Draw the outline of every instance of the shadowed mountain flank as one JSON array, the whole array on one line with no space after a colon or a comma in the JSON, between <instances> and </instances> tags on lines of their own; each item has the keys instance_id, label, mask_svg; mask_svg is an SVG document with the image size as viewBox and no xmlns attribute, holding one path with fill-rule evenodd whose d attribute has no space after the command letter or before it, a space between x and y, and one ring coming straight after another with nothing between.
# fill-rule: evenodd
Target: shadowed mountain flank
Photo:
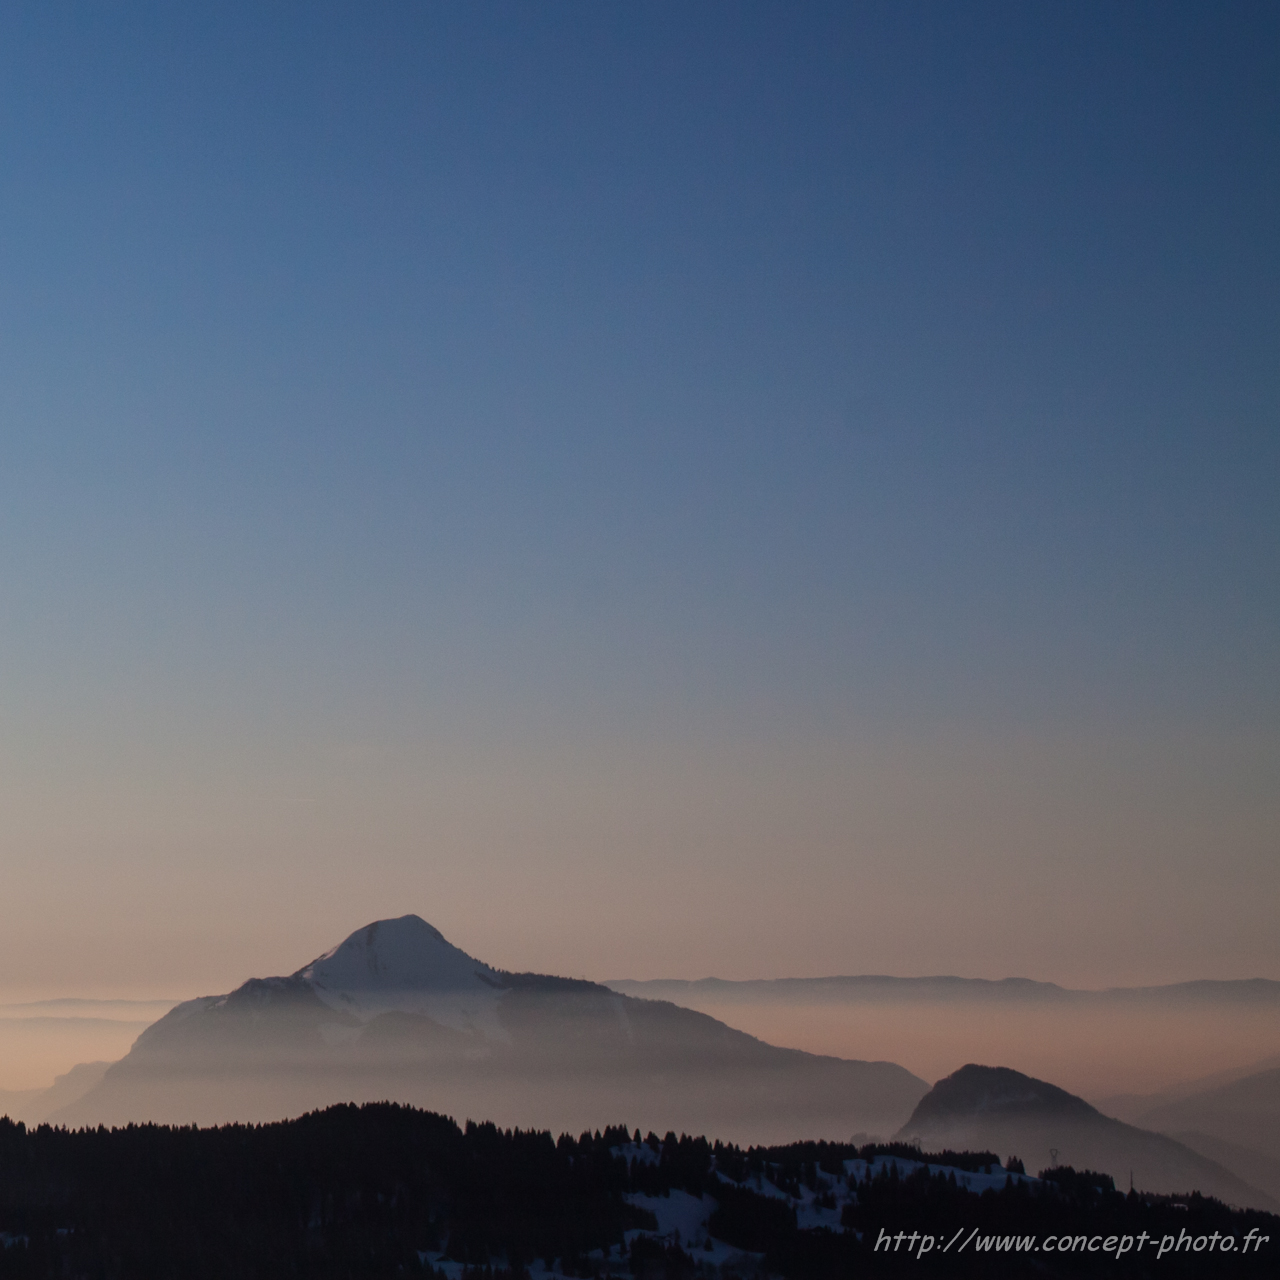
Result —
<instances>
[{"instance_id":1,"label":"shadowed mountain flank","mask_svg":"<svg viewBox=\"0 0 1280 1280\"><path fill-rule=\"evenodd\" d=\"M289 977L252 979L227 995L187 1001L150 1027L92 1091L51 1118L74 1125L152 1120L180 1123L275 1119L336 1102L393 1099L457 1116L485 1116L502 1124L576 1130L618 1120L658 1130L714 1131L740 1141L775 1141L896 1129L926 1091L927 1084L893 1063L853 1061L775 1047L700 1013L664 1002L625 997L592 982L495 970L456 948L417 916L371 924Z\"/></svg>"}]
</instances>

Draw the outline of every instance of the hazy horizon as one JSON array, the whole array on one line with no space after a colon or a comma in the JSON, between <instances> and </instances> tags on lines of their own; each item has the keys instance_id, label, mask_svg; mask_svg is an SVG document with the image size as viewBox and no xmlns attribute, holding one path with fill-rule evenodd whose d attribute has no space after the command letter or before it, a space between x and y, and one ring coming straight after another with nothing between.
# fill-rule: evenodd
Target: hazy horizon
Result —
<instances>
[{"instance_id":1,"label":"hazy horizon","mask_svg":"<svg viewBox=\"0 0 1280 1280\"><path fill-rule=\"evenodd\" d=\"M966 988L941 993L928 986L917 991L911 982L944 975L900 975L909 981L867 991L815 991L798 975L787 975L795 984L762 990L753 986L674 989L614 979L615 988L649 999L672 1000L778 1046L850 1059L895 1062L931 1082L972 1061L1011 1067L1096 1100L1124 1093L1151 1094L1219 1072L1256 1066L1280 1054L1280 1023L1273 999L1262 1003L1237 996L1170 1003L1160 992L1138 991L1122 1004L1100 999L1061 1001L1044 993L1012 994ZM0 1091L43 1088L78 1063L122 1058L140 1031L182 1000L225 993L241 983L164 1000L59 997L0 1003ZM1066 989L1068 996L1104 997L1117 989ZM299 965L245 977L283 976L303 967Z\"/></svg>"}]
</instances>

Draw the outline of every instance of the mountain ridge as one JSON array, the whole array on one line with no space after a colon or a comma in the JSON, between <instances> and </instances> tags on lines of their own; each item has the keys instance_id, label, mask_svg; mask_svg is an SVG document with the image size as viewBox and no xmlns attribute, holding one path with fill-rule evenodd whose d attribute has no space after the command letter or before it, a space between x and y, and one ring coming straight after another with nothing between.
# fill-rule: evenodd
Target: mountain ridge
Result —
<instances>
[{"instance_id":1,"label":"mountain ridge","mask_svg":"<svg viewBox=\"0 0 1280 1280\"><path fill-rule=\"evenodd\" d=\"M923 995L973 995L1004 999L1035 998L1066 1001L1115 1002L1147 1000L1200 1003L1229 1001L1280 1006L1280 980L1262 978L1232 979L1198 979L1177 983L1128 987L1074 988L1051 982L1016 976L992 979L945 975L903 976L883 974L863 974L794 978L723 979L711 976L698 979L611 979L602 984L623 994L643 995L646 991L723 997L772 995L792 997L799 994L839 996L863 994Z\"/></svg>"},{"instance_id":2,"label":"mountain ridge","mask_svg":"<svg viewBox=\"0 0 1280 1280\"><path fill-rule=\"evenodd\" d=\"M320 957L287 976L250 979L230 993L184 1002L151 1026L87 1095L50 1117L61 1124L114 1123L144 1119L212 1123L235 1119L275 1119L334 1102L390 1098L443 1111L567 1129L628 1115L643 1125L773 1139L800 1133L884 1132L900 1123L929 1086L897 1064L839 1058L780 1048L701 1013L666 1002L631 998L586 980L498 971L455 947L417 915L366 925Z\"/></svg>"}]
</instances>

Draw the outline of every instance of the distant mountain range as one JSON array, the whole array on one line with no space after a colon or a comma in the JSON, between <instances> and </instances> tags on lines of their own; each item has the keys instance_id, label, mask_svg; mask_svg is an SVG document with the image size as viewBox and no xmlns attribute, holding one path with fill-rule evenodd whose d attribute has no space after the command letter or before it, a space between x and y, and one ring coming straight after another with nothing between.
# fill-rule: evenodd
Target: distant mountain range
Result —
<instances>
[{"instance_id":1,"label":"distant mountain range","mask_svg":"<svg viewBox=\"0 0 1280 1280\"><path fill-rule=\"evenodd\" d=\"M1190 1148L1229 1167L1280 1202L1280 1059L1268 1059L1254 1065L1256 1069L1225 1072L1160 1093L1149 1095L1124 1095L1099 1101L1099 1109L1131 1123L1172 1135Z\"/></svg>"},{"instance_id":2,"label":"distant mountain range","mask_svg":"<svg viewBox=\"0 0 1280 1280\"><path fill-rule=\"evenodd\" d=\"M1146 1096L1188 1080L1209 1079L1229 1068L1242 1076L1248 1064L1280 1066L1280 982L1264 979L1183 982L1172 985L1080 990L1023 978L990 980L950 976L900 977L863 975L746 981L716 979L609 982L610 988L634 997L669 1000L717 1018L768 1041L824 1053L898 1061L923 1078L937 1080L966 1062L995 1062L1059 1084L1110 1112L1110 1100L1128 1094Z\"/></svg>"},{"instance_id":3,"label":"distant mountain range","mask_svg":"<svg viewBox=\"0 0 1280 1280\"><path fill-rule=\"evenodd\" d=\"M184 1002L143 1032L125 1058L111 1066L92 1089L48 1117L56 1123L75 1125L151 1120L180 1123L281 1118L337 1101L395 1099L453 1115L564 1131L618 1121L662 1131L712 1132L735 1141L759 1142L896 1130L929 1086L894 1063L854 1061L775 1047L700 1013L665 1002L627 997L593 982L496 970L448 943L434 927L412 915L371 924L290 976L250 980L232 993Z\"/></svg>"},{"instance_id":4,"label":"distant mountain range","mask_svg":"<svg viewBox=\"0 0 1280 1280\"><path fill-rule=\"evenodd\" d=\"M1158 986L1086 990L1066 988L1053 983L1015 977L993 980L949 976L899 977L883 975L850 975L813 978L728 980L711 977L700 979L611 980L605 985L619 993L642 998L671 1000L686 1005L703 1001L716 1004L773 1002L782 1004L867 1003L917 1001L930 1004L957 1001L1007 1005L1031 1003L1064 1006L1123 1007L1136 1005L1193 1008L1236 1006L1280 1012L1280 982L1266 979L1202 980Z\"/></svg>"}]
</instances>

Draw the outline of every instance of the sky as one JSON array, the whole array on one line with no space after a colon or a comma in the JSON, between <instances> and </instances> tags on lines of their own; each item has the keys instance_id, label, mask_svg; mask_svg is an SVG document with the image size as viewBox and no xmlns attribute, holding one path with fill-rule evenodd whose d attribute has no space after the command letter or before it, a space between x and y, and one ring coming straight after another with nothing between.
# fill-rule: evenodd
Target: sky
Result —
<instances>
[{"instance_id":1,"label":"sky","mask_svg":"<svg viewBox=\"0 0 1280 1280\"><path fill-rule=\"evenodd\" d=\"M1273 4L728 4L194 3L6 4L0 28L0 995L183 997L298 968L369 920L415 912L491 965L598 978L952 973L1102 986L1280 974L1280 11Z\"/></svg>"}]
</instances>

